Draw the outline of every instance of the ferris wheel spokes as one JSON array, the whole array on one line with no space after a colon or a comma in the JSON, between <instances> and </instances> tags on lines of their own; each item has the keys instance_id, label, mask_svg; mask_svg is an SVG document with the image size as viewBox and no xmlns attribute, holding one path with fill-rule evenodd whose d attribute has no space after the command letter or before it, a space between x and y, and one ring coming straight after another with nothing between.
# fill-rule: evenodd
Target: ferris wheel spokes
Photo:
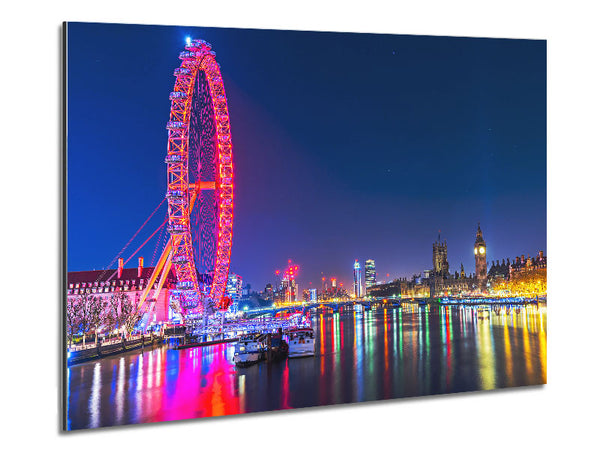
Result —
<instances>
[{"instance_id":1,"label":"ferris wheel spokes","mask_svg":"<svg viewBox=\"0 0 600 450\"><path fill-rule=\"evenodd\" d=\"M233 163L229 116L222 76L210 44L202 40L191 40L180 54L181 64L174 72L176 79L173 91L169 95L171 102L171 115L166 127L169 135L166 159L167 167L167 197L169 208L169 231L171 235L174 268L177 279L175 294L188 306L183 308L189 313L195 313L206 309L205 300L212 306L222 303L228 279L232 240L233 208Z\"/></svg>"}]
</instances>

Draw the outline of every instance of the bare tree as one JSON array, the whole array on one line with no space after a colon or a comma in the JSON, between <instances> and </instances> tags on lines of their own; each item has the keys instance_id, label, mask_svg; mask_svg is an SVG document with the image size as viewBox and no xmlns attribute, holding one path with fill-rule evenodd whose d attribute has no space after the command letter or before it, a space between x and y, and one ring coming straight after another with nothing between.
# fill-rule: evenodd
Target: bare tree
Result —
<instances>
[{"instance_id":1,"label":"bare tree","mask_svg":"<svg viewBox=\"0 0 600 450\"><path fill-rule=\"evenodd\" d=\"M73 310L73 316L76 318L77 330L83 333L83 343L85 346L86 334L94 330L97 340L97 332L103 323L104 319L104 303L100 296L90 293L82 293L73 299L72 306Z\"/></svg>"},{"instance_id":2,"label":"bare tree","mask_svg":"<svg viewBox=\"0 0 600 450\"><path fill-rule=\"evenodd\" d=\"M127 295L123 292L115 292L110 296L107 308L107 313L105 319L105 323L108 329L113 330L118 328L122 326L121 305L127 301Z\"/></svg>"},{"instance_id":3,"label":"bare tree","mask_svg":"<svg viewBox=\"0 0 600 450\"><path fill-rule=\"evenodd\" d=\"M80 294L78 298L79 314L79 331L83 333L83 344L85 347L86 341L86 334L90 331L91 327L90 322L90 309L91 299L93 296L92 294L83 292L85 293Z\"/></svg>"},{"instance_id":4,"label":"bare tree","mask_svg":"<svg viewBox=\"0 0 600 450\"><path fill-rule=\"evenodd\" d=\"M129 336L137 324L138 324L142 317L142 313L138 310L136 302L135 304L127 300L126 300L121 303L121 323L125 328Z\"/></svg>"},{"instance_id":5,"label":"bare tree","mask_svg":"<svg viewBox=\"0 0 600 450\"><path fill-rule=\"evenodd\" d=\"M69 349L72 344L73 336L79 331L81 319L80 320L81 312L81 301L80 297L73 297L67 298L66 317L66 322L67 334L69 342Z\"/></svg>"},{"instance_id":6,"label":"bare tree","mask_svg":"<svg viewBox=\"0 0 600 450\"><path fill-rule=\"evenodd\" d=\"M88 320L90 327L90 329L94 331L95 337L95 343L97 346L98 340L98 332L104 324L106 314L106 310L104 302L100 296L91 295L88 299L89 304L88 305L89 316Z\"/></svg>"},{"instance_id":7,"label":"bare tree","mask_svg":"<svg viewBox=\"0 0 600 450\"><path fill-rule=\"evenodd\" d=\"M124 328L128 335L130 334L141 319L142 316L140 312L137 308L137 302L132 302L124 292L116 292L110 297L105 318L106 325L111 329L120 328Z\"/></svg>"}]
</instances>

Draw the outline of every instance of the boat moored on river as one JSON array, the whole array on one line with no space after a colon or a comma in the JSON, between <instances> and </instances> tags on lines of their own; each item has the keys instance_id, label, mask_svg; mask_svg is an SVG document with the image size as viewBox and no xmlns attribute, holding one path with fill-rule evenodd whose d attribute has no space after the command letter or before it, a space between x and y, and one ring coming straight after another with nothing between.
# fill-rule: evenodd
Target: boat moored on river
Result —
<instances>
[{"instance_id":1,"label":"boat moored on river","mask_svg":"<svg viewBox=\"0 0 600 450\"><path fill-rule=\"evenodd\" d=\"M289 358L309 356L315 356L315 334L313 329L309 327L304 327L302 328L291 329L286 332L289 347L288 354Z\"/></svg>"},{"instance_id":2,"label":"boat moored on river","mask_svg":"<svg viewBox=\"0 0 600 450\"><path fill-rule=\"evenodd\" d=\"M283 334L280 328L279 333L270 334L267 340L268 360L271 361L276 361L283 360L288 357L289 346L287 342L283 339Z\"/></svg>"},{"instance_id":3,"label":"boat moored on river","mask_svg":"<svg viewBox=\"0 0 600 450\"><path fill-rule=\"evenodd\" d=\"M266 348L264 341L260 339L261 335L257 334L249 334L241 337L235 345L233 360L236 366L245 367L256 363L265 358Z\"/></svg>"}]
</instances>

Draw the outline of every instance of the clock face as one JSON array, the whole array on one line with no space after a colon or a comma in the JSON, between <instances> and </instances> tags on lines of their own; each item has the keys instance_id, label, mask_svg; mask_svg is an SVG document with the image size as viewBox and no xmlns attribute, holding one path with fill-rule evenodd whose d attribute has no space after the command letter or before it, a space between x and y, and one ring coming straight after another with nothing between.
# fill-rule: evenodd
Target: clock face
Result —
<instances>
[{"instance_id":1,"label":"clock face","mask_svg":"<svg viewBox=\"0 0 600 450\"><path fill-rule=\"evenodd\" d=\"M477 255L478 251L476 247L474 250L474 254Z\"/></svg>"},{"instance_id":2,"label":"clock face","mask_svg":"<svg viewBox=\"0 0 600 450\"><path fill-rule=\"evenodd\" d=\"M479 247L479 253L481 254L485 254L485 248L483 247Z\"/></svg>"}]
</instances>

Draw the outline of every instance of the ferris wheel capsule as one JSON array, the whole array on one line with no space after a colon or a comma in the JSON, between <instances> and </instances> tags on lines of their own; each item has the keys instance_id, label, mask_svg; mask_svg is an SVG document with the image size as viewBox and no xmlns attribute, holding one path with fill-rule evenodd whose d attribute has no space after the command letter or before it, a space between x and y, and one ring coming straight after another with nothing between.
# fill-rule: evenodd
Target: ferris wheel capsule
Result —
<instances>
[{"instance_id":1,"label":"ferris wheel capsule","mask_svg":"<svg viewBox=\"0 0 600 450\"><path fill-rule=\"evenodd\" d=\"M193 283L188 281L184 281L176 283L176 289L181 290L189 290L194 288Z\"/></svg>"},{"instance_id":2,"label":"ferris wheel capsule","mask_svg":"<svg viewBox=\"0 0 600 450\"><path fill-rule=\"evenodd\" d=\"M195 39L191 42L199 47L206 47L210 49L212 46L211 44L204 40L200 39Z\"/></svg>"},{"instance_id":3,"label":"ferris wheel capsule","mask_svg":"<svg viewBox=\"0 0 600 450\"><path fill-rule=\"evenodd\" d=\"M178 130L182 129L186 127L186 125L184 122L178 121L168 121L166 127L169 130Z\"/></svg>"},{"instance_id":4,"label":"ferris wheel capsule","mask_svg":"<svg viewBox=\"0 0 600 450\"><path fill-rule=\"evenodd\" d=\"M193 58L193 54L191 52L187 51L181 51L179 55L179 59L185 60L186 59Z\"/></svg>"},{"instance_id":5,"label":"ferris wheel capsule","mask_svg":"<svg viewBox=\"0 0 600 450\"><path fill-rule=\"evenodd\" d=\"M186 226L179 224L169 224L167 228L167 231L172 234L180 235L184 233L188 232L188 228Z\"/></svg>"},{"instance_id":6,"label":"ferris wheel capsule","mask_svg":"<svg viewBox=\"0 0 600 450\"><path fill-rule=\"evenodd\" d=\"M187 264L188 262L188 258L184 255L177 255L172 258L173 265L174 264Z\"/></svg>"},{"instance_id":7,"label":"ferris wheel capsule","mask_svg":"<svg viewBox=\"0 0 600 450\"><path fill-rule=\"evenodd\" d=\"M183 155L175 154L171 155L168 155L165 159L165 163L170 164L180 163L184 161L184 159Z\"/></svg>"},{"instance_id":8,"label":"ferris wheel capsule","mask_svg":"<svg viewBox=\"0 0 600 450\"><path fill-rule=\"evenodd\" d=\"M179 67L174 70L174 76L178 77L181 76L186 76L191 74L192 72L189 68L185 68Z\"/></svg>"},{"instance_id":9,"label":"ferris wheel capsule","mask_svg":"<svg viewBox=\"0 0 600 450\"><path fill-rule=\"evenodd\" d=\"M187 94L186 92L176 91L170 93L169 98L171 100L175 100L175 99L179 100L183 99L187 99Z\"/></svg>"}]
</instances>

